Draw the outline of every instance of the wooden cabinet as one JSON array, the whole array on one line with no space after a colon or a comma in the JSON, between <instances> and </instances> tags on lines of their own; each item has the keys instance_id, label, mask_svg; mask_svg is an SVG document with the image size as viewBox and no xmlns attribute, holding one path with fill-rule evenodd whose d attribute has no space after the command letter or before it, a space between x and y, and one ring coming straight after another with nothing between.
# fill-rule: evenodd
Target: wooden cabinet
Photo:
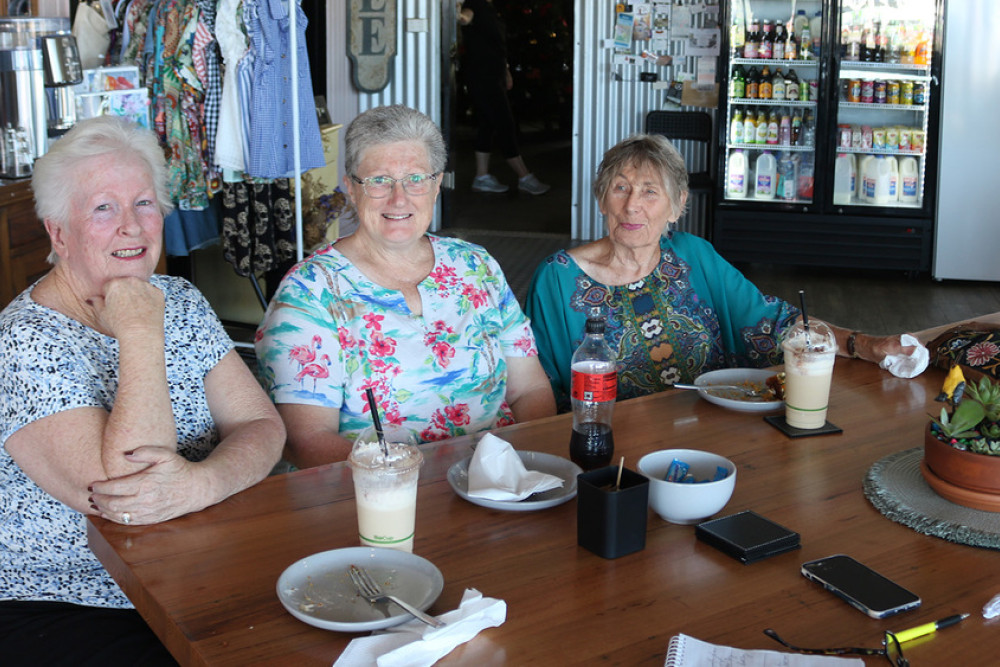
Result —
<instances>
[{"instance_id":1,"label":"wooden cabinet","mask_svg":"<svg viewBox=\"0 0 1000 667\"><path fill-rule=\"evenodd\" d=\"M35 215L32 193L29 179L0 182L0 309L52 267L45 260L50 250L49 238L42 224Z\"/></svg>"}]
</instances>

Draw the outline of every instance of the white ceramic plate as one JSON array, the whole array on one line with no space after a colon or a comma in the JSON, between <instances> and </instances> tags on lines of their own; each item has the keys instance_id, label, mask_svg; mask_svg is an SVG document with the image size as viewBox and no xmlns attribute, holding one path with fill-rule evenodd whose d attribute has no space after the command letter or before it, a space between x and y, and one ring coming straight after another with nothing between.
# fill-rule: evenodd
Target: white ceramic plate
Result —
<instances>
[{"instance_id":1,"label":"white ceramic plate","mask_svg":"<svg viewBox=\"0 0 1000 667\"><path fill-rule=\"evenodd\" d=\"M766 369L735 368L717 370L702 374L695 379L694 384L700 387L716 384L723 384L738 385L744 382L763 385L768 377L775 375L775 371ZM785 403L780 400L765 401L757 400L739 400L725 397L716 392L711 392L699 389L700 396L710 402L733 410L749 412L768 412L780 409Z\"/></svg>"},{"instance_id":2,"label":"white ceramic plate","mask_svg":"<svg viewBox=\"0 0 1000 667\"><path fill-rule=\"evenodd\" d=\"M427 560L411 553L384 548L351 547L318 553L299 560L287 568L279 577L276 588L279 599L288 612L303 622L323 629L348 632L362 632L389 627L411 620L412 616L392 603L370 603L357 594L349 576L349 566L353 564L367 569L384 592L394 595L423 611L431 606L443 590L443 577L439 569Z\"/></svg>"},{"instance_id":3,"label":"white ceramic plate","mask_svg":"<svg viewBox=\"0 0 1000 667\"><path fill-rule=\"evenodd\" d=\"M471 461L471 456L452 465L448 471L447 478L453 489L458 495L472 503L488 508L506 511L531 511L544 509L556 506L566 502L577 495L577 476L583 470L570 460L550 454L528 451L517 451L527 470L533 470L557 476L565 480L562 487L534 494L521 501L500 501L470 496L468 492L468 468Z\"/></svg>"}]
</instances>

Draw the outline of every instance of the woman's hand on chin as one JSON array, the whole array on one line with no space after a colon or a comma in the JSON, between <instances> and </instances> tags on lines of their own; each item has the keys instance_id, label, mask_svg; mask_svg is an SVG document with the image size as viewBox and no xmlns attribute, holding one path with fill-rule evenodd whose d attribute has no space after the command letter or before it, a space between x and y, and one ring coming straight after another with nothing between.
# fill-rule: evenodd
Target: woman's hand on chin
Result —
<instances>
[{"instance_id":1,"label":"woman's hand on chin","mask_svg":"<svg viewBox=\"0 0 1000 667\"><path fill-rule=\"evenodd\" d=\"M210 490L205 487L210 483L199 472L197 463L192 463L168 448L144 445L124 455L132 462L148 464L143 470L126 476L95 482L90 487L91 493L90 500L92 509L103 517L119 523L142 524L153 524L201 510L213 503ZM128 513L128 521L122 521L122 513Z\"/></svg>"},{"instance_id":2,"label":"woman's hand on chin","mask_svg":"<svg viewBox=\"0 0 1000 667\"><path fill-rule=\"evenodd\" d=\"M93 309L98 323L105 332L119 340L130 332L148 330L162 334L164 325L165 299L163 291L153 285L149 281L134 277L113 278L104 284L103 295L91 298L88 302Z\"/></svg>"}]
</instances>

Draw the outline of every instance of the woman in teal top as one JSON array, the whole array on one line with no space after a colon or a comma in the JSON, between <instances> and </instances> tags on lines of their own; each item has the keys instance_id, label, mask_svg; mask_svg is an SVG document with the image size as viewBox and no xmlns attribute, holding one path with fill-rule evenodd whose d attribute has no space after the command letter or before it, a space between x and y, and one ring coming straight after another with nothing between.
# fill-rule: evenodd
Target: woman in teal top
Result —
<instances>
[{"instance_id":1,"label":"woman in teal top","mask_svg":"<svg viewBox=\"0 0 1000 667\"><path fill-rule=\"evenodd\" d=\"M624 399L661 391L678 382L690 382L701 373L724 367L766 367L782 363L781 336L800 316L797 308L781 300L764 294L718 254L706 240L685 233L666 231L684 211L688 193L688 179L682 158L666 138L656 135L635 135L613 147L603 156L593 191L607 220L609 234L600 240L553 254L537 269L529 289L526 312L531 320L540 360L553 385L560 408L568 408L571 356L583 337L585 319L595 307L607 317L606 339L618 358L618 399ZM900 352L899 339L865 336L832 326L842 353L875 361Z\"/></svg>"}]
</instances>

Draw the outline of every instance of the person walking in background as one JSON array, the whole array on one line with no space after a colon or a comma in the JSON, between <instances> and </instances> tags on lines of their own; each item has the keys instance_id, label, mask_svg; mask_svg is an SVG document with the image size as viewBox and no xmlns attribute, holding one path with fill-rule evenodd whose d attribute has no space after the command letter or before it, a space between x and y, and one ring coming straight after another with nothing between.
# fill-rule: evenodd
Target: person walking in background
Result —
<instances>
[{"instance_id":1,"label":"person walking in background","mask_svg":"<svg viewBox=\"0 0 1000 667\"><path fill-rule=\"evenodd\" d=\"M500 150L507 162L517 175L519 191L534 195L542 195L551 187L539 181L527 168L517 145L514 121L506 93L514 84L508 65L505 41L500 18L491 0L466 0L458 3L458 22L462 29L465 57L463 65L466 82L477 118L477 132L475 141L476 173L472 186L474 192L502 193L510 189L489 173L489 159L495 141L499 143Z\"/></svg>"}]
</instances>

